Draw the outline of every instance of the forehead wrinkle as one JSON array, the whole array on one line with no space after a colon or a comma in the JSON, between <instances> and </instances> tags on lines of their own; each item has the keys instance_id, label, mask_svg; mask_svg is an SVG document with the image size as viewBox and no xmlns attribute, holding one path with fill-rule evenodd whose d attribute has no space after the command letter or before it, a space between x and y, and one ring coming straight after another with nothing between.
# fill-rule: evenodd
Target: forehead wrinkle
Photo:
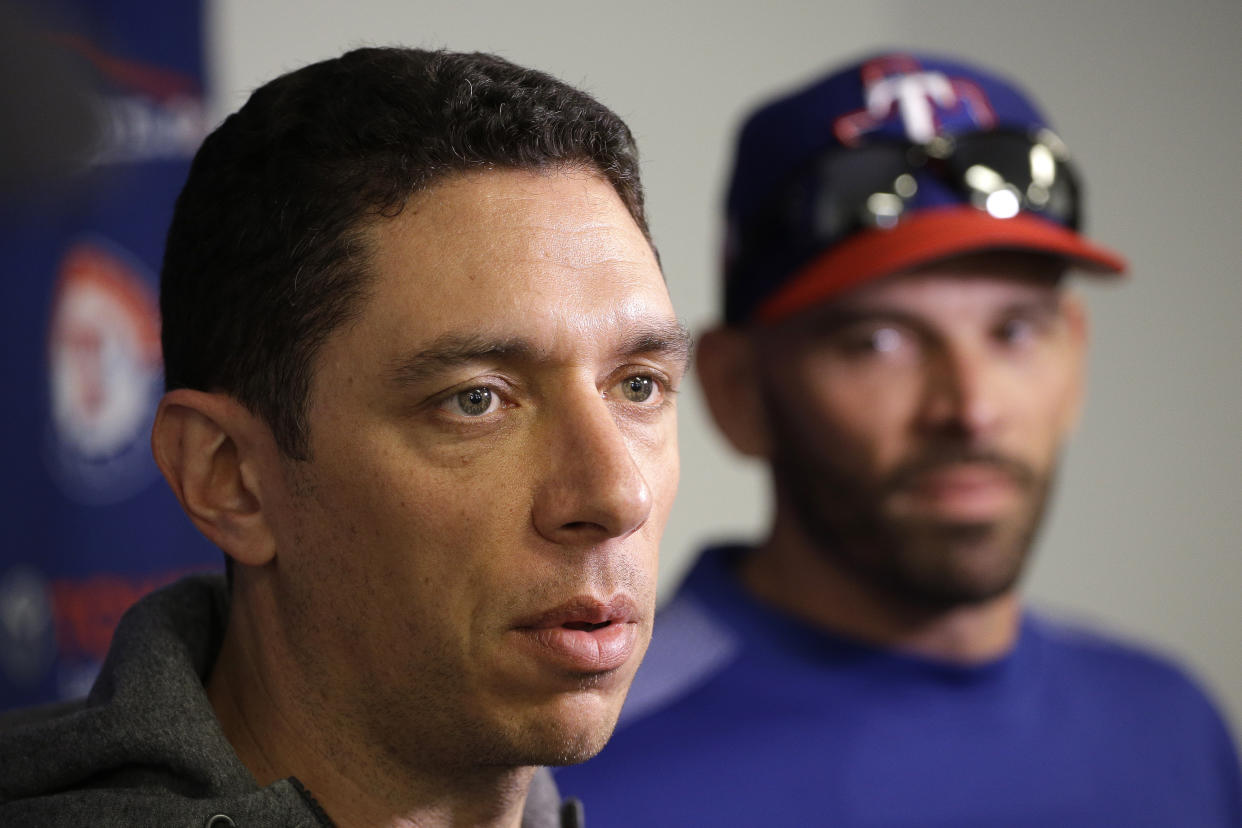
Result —
<instances>
[{"instance_id":1,"label":"forehead wrinkle","mask_svg":"<svg viewBox=\"0 0 1242 828\"><path fill-rule=\"evenodd\" d=\"M479 261L491 262L494 249L522 249L527 260L543 265L552 262L571 270L584 270L619 264L637 265L633 251L619 244L617 218L610 213L613 206L624 206L607 178L591 167L571 163L540 171L528 170L514 171L527 178L527 185L498 192L487 192L467 205L479 222L493 229L482 245L474 245L469 254ZM582 186L577 196L584 212L571 214L560 211L549 211L543 185L557 178L575 180ZM654 250L626 210L623 220L654 258ZM459 175L459 181L467 182L495 175L485 171ZM453 221L444 229L449 232L460 232L461 223ZM603 184L606 189L600 193L592 189L592 184Z\"/></svg>"},{"instance_id":2,"label":"forehead wrinkle","mask_svg":"<svg viewBox=\"0 0 1242 828\"><path fill-rule=\"evenodd\" d=\"M557 313L561 329L597 346L595 350L613 357L628 357L643 354L655 355L673 361L683 368L689 363L693 340L685 326L673 315L670 307L667 314L642 302L630 299L610 308L600 314L585 314L562 311Z\"/></svg>"}]
</instances>

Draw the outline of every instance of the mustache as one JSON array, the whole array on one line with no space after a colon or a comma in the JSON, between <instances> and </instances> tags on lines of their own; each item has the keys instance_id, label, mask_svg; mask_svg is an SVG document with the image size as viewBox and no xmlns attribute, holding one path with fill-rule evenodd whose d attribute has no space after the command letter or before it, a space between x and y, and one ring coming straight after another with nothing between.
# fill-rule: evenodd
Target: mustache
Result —
<instances>
[{"instance_id":1,"label":"mustache","mask_svg":"<svg viewBox=\"0 0 1242 828\"><path fill-rule=\"evenodd\" d=\"M640 617L649 616L654 606L655 579L630 559L616 560L607 555L591 553L575 571L566 573L559 567L552 567L525 589L511 596L509 612L523 618L545 612L552 608L562 606L566 601L583 596L605 599L616 597L623 601L630 613Z\"/></svg>"},{"instance_id":2,"label":"mustache","mask_svg":"<svg viewBox=\"0 0 1242 828\"><path fill-rule=\"evenodd\" d=\"M923 451L903 462L887 476L884 488L889 491L916 486L921 478L953 466L967 465L988 467L1009 478L1011 482L1024 489L1030 489L1038 485L1040 477L1036 470L1025 462L993 450L952 446L936 446Z\"/></svg>"}]
</instances>

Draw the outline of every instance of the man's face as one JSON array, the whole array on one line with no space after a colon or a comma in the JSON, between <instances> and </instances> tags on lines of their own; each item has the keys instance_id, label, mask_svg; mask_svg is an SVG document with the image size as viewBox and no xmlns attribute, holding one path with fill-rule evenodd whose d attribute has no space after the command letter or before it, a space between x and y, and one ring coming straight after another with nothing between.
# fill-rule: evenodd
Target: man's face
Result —
<instances>
[{"instance_id":1,"label":"man's face","mask_svg":"<svg viewBox=\"0 0 1242 828\"><path fill-rule=\"evenodd\" d=\"M1084 332L1081 308L1059 290L1056 267L1041 258L1011 254L966 257L863 287L831 303L760 332L758 346L778 497L815 546L860 577L907 601L936 608L975 603L1005 594L1016 582L1040 521L1062 443L1073 426L1079 405Z\"/></svg>"},{"instance_id":2,"label":"man's face","mask_svg":"<svg viewBox=\"0 0 1242 828\"><path fill-rule=\"evenodd\" d=\"M686 344L650 246L608 183L586 172L489 171L455 176L411 200L400 216L380 221L370 234L373 277L358 315L329 338L317 357L310 404L311 461L286 467L287 496L275 519L283 604L300 667L316 677L326 714L407 762L525 765L580 761L603 747L649 639L655 595L657 548L679 477L673 393L685 370Z\"/></svg>"}]
</instances>

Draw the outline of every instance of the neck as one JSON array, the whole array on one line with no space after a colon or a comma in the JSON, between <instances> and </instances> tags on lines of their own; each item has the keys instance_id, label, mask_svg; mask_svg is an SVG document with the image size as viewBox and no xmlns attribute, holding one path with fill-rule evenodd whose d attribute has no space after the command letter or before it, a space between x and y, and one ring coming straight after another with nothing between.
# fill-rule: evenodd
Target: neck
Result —
<instances>
[{"instance_id":1,"label":"neck","mask_svg":"<svg viewBox=\"0 0 1242 828\"><path fill-rule=\"evenodd\" d=\"M294 775L306 787L340 828L383 826L398 828L457 826L518 828L534 768L447 768L414 767L398 761L381 745L370 744L348 728L348 719L319 702L312 683L301 681L292 659L279 658L280 645L265 638L262 647L256 645L254 618L235 594L226 637L206 687L208 695L224 733L260 787Z\"/></svg>"},{"instance_id":2,"label":"neck","mask_svg":"<svg viewBox=\"0 0 1242 828\"><path fill-rule=\"evenodd\" d=\"M822 552L800 529L778 519L771 538L744 561L738 573L745 588L759 599L821 629L889 649L948 662L967 664L985 662L1009 653L1017 640L1021 608L1013 590L985 602L946 608L917 605L868 581Z\"/></svg>"}]
</instances>

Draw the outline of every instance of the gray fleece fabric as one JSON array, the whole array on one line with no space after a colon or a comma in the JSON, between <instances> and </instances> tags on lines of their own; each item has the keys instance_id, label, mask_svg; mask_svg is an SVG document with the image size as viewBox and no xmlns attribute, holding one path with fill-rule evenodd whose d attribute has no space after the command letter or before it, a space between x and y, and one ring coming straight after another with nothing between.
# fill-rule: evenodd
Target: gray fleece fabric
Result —
<instances>
[{"instance_id":1,"label":"gray fleece fabric","mask_svg":"<svg viewBox=\"0 0 1242 828\"><path fill-rule=\"evenodd\" d=\"M225 737L209 703L203 683L219 649L227 616L227 593L222 576L194 576L143 598L121 620L97 682L85 700L0 715L0 827L18 828L331 828L334 824L297 780L290 777L260 789ZM579 828L582 808L573 800L562 805L549 773L541 768L532 785L522 823L523 828Z\"/></svg>"}]
</instances>

